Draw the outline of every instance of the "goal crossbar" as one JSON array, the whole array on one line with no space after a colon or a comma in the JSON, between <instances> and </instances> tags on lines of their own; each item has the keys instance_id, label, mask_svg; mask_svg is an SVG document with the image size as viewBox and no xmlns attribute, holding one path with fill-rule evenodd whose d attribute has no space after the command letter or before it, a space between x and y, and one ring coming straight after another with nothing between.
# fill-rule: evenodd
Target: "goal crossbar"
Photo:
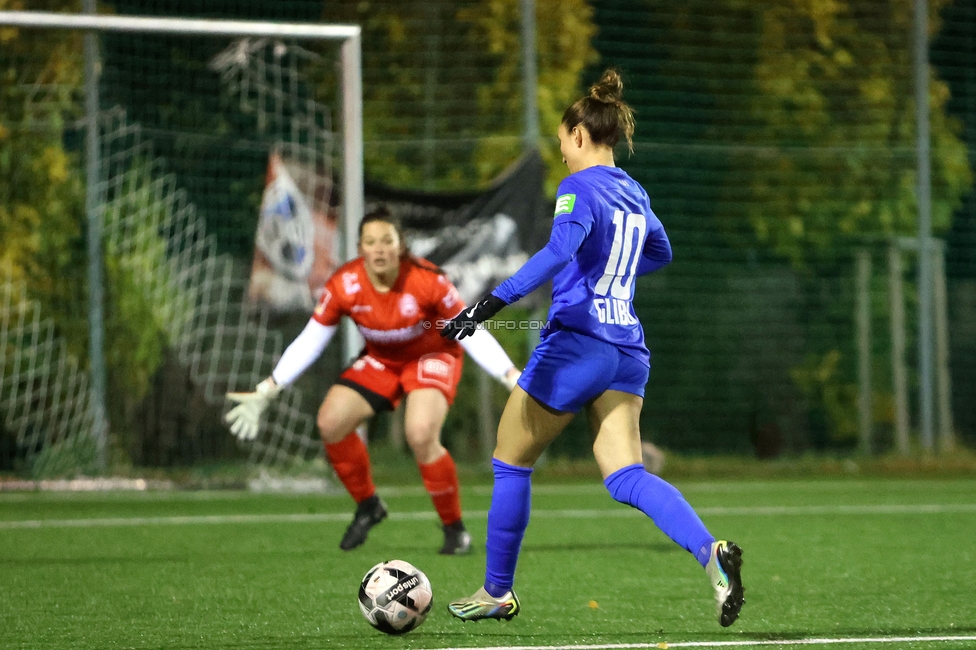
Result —
<instances>
[{"instance_id":1,"label":"goal crossbar","mask_svg":"<svg viewBox=\"0 0 976 650\"><path fill-rule=\"evenodd\" d=\"M343 40L360 36L361 28L357 25L286 23L208 19L161 18L142 16L119 16L19 11L0 11L0 25L32 28L54 28L122 32L142 32L193 35L280 37L311 39Z\"/></svg>"}]
</instances>

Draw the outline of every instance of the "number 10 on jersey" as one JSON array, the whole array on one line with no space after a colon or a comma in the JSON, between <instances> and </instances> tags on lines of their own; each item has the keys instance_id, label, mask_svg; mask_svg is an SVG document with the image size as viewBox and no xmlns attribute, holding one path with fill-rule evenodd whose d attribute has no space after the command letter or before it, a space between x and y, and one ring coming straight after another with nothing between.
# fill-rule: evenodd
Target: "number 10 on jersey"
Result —
<instances>
[{"instance_id":1,"label":"number 10 on jersey","mask_svg":"<svg viewBox=\"0 0 976 650\"><path fill-rule=\"evenodd\" d=\"M610 298L598 298L593 301L600 322L612 324L631 325L638 323L632 311L633 284L646 231L646 220L643 215L633 213L625 215L623 211L617 210L613 216L614 236L604 273L594 288L594 293L598 296L605 296L609 294Z\"/></svg>"}]
</instances>

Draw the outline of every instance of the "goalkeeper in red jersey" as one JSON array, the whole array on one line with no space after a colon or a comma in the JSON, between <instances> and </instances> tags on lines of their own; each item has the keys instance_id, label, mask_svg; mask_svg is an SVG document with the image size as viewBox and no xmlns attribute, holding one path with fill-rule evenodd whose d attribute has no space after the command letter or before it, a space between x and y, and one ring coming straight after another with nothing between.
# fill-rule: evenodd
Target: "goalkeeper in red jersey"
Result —
<instances>
[{"instance_id":1,"label":"goalkeeper in red jersey","mask_svg":"<svg viewBox=\"0 0 976 650\"><path fill-rule=\"evenodd\" d=\"M238 404L226 415L232 433L246 441L257 436L261 414L273 398L307 369L330 343L342 315L351 317L365 340L365 349L329 390L316 418L328 461L358 506L339 546L346 551L363 544L370 529L388 516L387 507L375 491L367 448L355 429L380 411L393 409L405 398L405 437L415 457L423 481L443 524L444 538L441 554L464 554L471 550L471 538L463 525L457 473L453 459L441 443L441 429L461 378L463 349L488 373L512 390L520 374L498 342L485 330L459 343L440 337L434 324L456 316L465 306L454 286L435 265L409 254L398 221L384 208L364 216L359 229L359 257L340 267L330 278L307 326L285 351L270 376L249 393L228 393L228 398Z\"/></svg>"}]
</instances>

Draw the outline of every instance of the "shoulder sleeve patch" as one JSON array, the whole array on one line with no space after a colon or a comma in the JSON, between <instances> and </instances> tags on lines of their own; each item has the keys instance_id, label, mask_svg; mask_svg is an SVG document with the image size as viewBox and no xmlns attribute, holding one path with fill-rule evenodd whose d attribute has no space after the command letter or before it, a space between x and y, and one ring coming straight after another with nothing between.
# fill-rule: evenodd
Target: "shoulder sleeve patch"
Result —
<instances>
[{"instance_id":1,"label":"shoulder sleeve patch","mask_svg":"<svg viewBox=\"0 0 976 650\"><path fill-rule=\"evenodd\" d=\"M563 194L558 197L556 201L554 217L559 215L572 213L575 204L576 194Z\"/></svg>"},{"instance_id":2,"label":"shoulder sleeve patch","mask_svg":"<svg viewBox=\"0 0 976 650\"><path fill-rule=\"evenodd\" d=\"M324 314L331 300L332 296L331 292L326 288L324 288L321 295L319 301L314 310L314 314L318 316Z\"/></svg>"}]
</instances>

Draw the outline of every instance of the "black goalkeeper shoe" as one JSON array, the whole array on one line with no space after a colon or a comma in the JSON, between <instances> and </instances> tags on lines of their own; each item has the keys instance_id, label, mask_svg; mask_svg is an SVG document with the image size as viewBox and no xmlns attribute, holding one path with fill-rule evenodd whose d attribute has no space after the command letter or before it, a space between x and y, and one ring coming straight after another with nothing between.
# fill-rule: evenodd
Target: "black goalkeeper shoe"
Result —
<instances>
[{"instance_id":1,"label":"black goalkeeper shoe","mask_svg":"<svg viewBox=\"0 0 976 650\"><path fill-rule=\"evenodd\" d=\"M444 543L438 554L444 555L461 555L470 553L471 549L471 536L466 530L462 522L459 521L453 524L443 526L444 536Z\"/></svg>"},{"instance_id":2,"label":"black goalkeeper shoe","mask_svg":"<svg viewBox=\"0 0 976 650\"><path fill-rule=\"evenodd\" d=\"M384 503L376 494L358 504L352 521L346 530L340 544L341 550L350 550L362 545L365 541L371 528L375 526L388 516L388 512Z\"/></svg>"}]
</instances>

